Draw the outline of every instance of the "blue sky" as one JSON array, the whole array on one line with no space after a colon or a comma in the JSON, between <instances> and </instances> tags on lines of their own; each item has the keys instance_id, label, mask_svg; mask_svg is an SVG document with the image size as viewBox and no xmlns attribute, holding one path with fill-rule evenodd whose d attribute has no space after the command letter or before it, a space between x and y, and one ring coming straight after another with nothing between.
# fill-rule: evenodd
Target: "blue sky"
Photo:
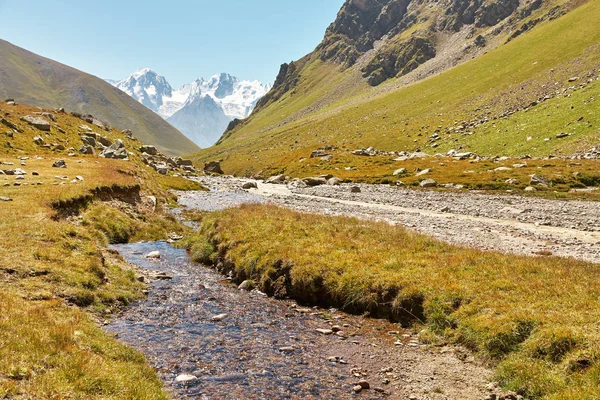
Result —
<instances>
[{"instance_id":1,"label":"blue sky","mask_svg":"<svg viewBox=\"0 0 600 400\"><path fill-rule=\"evenodd\" d=\"M228 72L242 79L258 79L264 82L273 82L281 63L295 60L312 51L321 40L326 28L334 19L345 0L173 0L167 1L117 0L0 0L0 38L39 54L103 78L120 79L139 68L148 67L167 77L171 84L176 87L200 77L208 77L219 72Z\"/></svg>"}]
</instances>

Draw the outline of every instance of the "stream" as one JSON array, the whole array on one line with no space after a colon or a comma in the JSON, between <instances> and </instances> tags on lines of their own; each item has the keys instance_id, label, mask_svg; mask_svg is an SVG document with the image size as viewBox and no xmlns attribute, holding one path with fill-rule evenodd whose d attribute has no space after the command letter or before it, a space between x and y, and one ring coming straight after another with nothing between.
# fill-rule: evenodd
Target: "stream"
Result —
<instances>
[{"instance_id":1,"label":"stream","mask_svg":"<svg viewBox=\"0 0 600 400\"><path fill-rule=\"evenodd\" d=\"M293 302L274 300L256 291L248 292L242 291L214 271L191 262L184 250L177 249L165 242L154 242L112 246L129 262L151 271L164 273L173 279L163 279L153 282L147 300L135 303L111 323L106 329L122 341L143 352L175 395L180 398L255 399L342 398L349 395L358 378L348 372L352 366L338 361L328 361L328 357L341 357L332 351L332 345L344 341L358 348L365 339L354 335L351 339L333 334L327 335L316 332L317 328L330 329L332 321L346 324L349 333L355 335L360 327L356 317L335 315L327 322L323 317L323 311L301 308ZM144 256L151 251L160 251L161 259L148 259ZM372 390L367 398L382 398L385 394ZM211 318L223 314L229 315L217 323ZM374 327L380 328L389 324L380 320ZM187 382L177 382L177 377L183 378L187 375Z\"/></svg>"},{"instance_id":2,"label":"stream","mask_svg":"<svg viewBox=\"0 0 600 400\"><path fill-rule=\"evenodd\" d=\"M115 317L105 328L123 342L142 352L160 376L174 399L380 399L447 400L453 399L482 400L499 391L491 382L491 371L475 359L467 350L444 344L429 346L418 341L418 333L404 330L399 325L388 321L347 314L334 309L327 310L299 305L291 300L275 300L258 291L244 291L216 271L191 261L186 252L166 242L147 242L111 246L128 262L138 267L144 276L152 277L147 298L133 304ZM210 192L197 192L180 197L180 204L184 207L209 211L251 203L262 203L271 201L267 196L214 187ZM160 258L147 258L148 253L160 251Z\"/></svg>"}]
</instances>

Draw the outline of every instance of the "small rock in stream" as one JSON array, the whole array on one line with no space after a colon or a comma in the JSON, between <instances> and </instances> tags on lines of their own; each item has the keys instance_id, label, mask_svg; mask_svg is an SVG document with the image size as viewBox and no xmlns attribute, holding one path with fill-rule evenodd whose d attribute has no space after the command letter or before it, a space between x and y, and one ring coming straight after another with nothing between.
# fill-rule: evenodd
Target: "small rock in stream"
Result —
<instances>
[{"instance_id":1,"label":"small rock in stream","mask_svg":"<svg viewBox=\"0 0 600 400\"><path fill-rule=\"evenodd\" d=\"M370 389L370 385L368 381L364 380L360 380L356 385L360 386L363 389Z\"/></svg>"},{"instance_id":2,"label":"small rock in stream","mask_svg":"<svg viewBox=\"0 0 600 400\"><path fill-rule=\"evenodd\" d=\"M219 322L224 320L229 317L229 315L225 313L221 314L219 314L211 317L211 321L215 322Z\"/></svg>"},{"instance_id":3,"label":"small rock in stream","mask_svg":"<svg viewBox=\"0 0 600 400\"><path fill-rule=\"evenodd\" d=\"M319 333L326 335L331 335L333 332L333 330L329 329L322 329L318 328L315 330Z\"/></svg>"},{"instance_id":4,"label":"small rock in stream","mask_svg":"<svg viewBox=\"0 0 600 400\"><path fill-rule=\"evenodd\" d=\"M285 353L293 353L295 350L295 348L291 346L287 346L279 348L279 351Z\"/></svg>"},{"instance_id":5,"label":"small rock in stream","mask_svg":"<svg viewBox=\"0 0 600 400\"><path fill-rule=\"evenodd\" d=\"M176 382L183 383L193 381L197 379L197 377L193 375L184 374L177 376L175 379Z\"/></svg>"},{"instance_id":6,"label":"small rock in stream","mask_svg":"<svg viewBox=\"0 0 600 400\"><path fill-rule=\"evenodd\" d=\"M159 251L153 251L149 253L145 256L145 258L152 259L158 259L162 256L161 255Z\"/></svg>"}]
</instances>

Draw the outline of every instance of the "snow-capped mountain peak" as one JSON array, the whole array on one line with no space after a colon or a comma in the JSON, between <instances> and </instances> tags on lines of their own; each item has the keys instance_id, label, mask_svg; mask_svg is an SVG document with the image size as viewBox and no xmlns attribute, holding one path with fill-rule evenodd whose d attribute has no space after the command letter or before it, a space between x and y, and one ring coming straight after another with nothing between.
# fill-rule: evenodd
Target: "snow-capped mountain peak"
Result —
<instances>
[{"instance_id":1,"label":"snow-capped mountain peak","mask_svg":"<svg viewBox=\"0 0 600 400\"><path fill-rule=\"evenodd\" d=\"M224 131L228 123L235 118L242 119L248 117L253 110L258 100L270 90L271 85L262 83L258 81L240 81L237 77L224 73L214 75L207 80L200 78L175 90L171 86L165 78L147 67L135 72L119 82L109 81L113 85L122 90L169 121L177 128L202 147L210 146L218 140Z\"/></svg>"},{"instance_id":2,"label":"snow-capped mountain peak","mask_svg":"<svg viewBox=\"0 0 600 400\"><path fill-rule=\"evenodd\" d=\"M163 104L163 99L172 97L173 93L173 89L166 79L155 72L148 68L144 68L135 72L124 79L113 85L125 92L152 110L157 112Z\"/></svg>"}]
</instances>

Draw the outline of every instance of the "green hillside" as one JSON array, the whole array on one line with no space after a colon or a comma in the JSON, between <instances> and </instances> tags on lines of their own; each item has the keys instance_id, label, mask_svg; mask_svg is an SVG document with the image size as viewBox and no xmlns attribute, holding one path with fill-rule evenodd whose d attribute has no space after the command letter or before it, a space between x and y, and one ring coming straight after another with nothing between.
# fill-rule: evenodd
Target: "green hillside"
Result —
<instances>
[{"instance_id":1,"label":"green hillside","mask_svg":"<svg viewBox=\"0 0 600 400\"><path fill-rule=\"evenodd\" d=\"M591 1L560 17L539 23L533 30L508 41L512 35L509 30L499 39L504 43L474 59L426 79L409 82L404 78L389 79L373 90L357 68L344 68L313 53L296 63L296 85L277 99L264 104L250 119L225 135L219 144L196 155L198 160L221 159L226 173L247 174L270 168L279 169L293 175L302 175L307 163L300 160L309 156L314 149L324 146L333 146L334 158L359 148L373 146L378 150L393 151L424 151L430 154L456 149L492 156L503 156L565 154L588 149L600 141L600 129L598 124L599 104L594 98L600 84L596 79L600 72L600 2ZM555 136L562 133L571 134L559 140Z\"/></svg>"},{"instance_id":2,"label":"green hillside","mask_svg":"<svg viewBox=\"0 0 600 400\"><path fill-rule=\"evenodd\" d=\"M98 78L17 47L0 39L0 95L4 98L13 98L19 102L46 108L64 108L68 111L92 115L96 118L117 128L133 130L135 136L144 142L155 145L167 154L178 154L187 153L200 149L196 145L176 129L156 114L108 83Z\"/></svg>"}]
</instances>

